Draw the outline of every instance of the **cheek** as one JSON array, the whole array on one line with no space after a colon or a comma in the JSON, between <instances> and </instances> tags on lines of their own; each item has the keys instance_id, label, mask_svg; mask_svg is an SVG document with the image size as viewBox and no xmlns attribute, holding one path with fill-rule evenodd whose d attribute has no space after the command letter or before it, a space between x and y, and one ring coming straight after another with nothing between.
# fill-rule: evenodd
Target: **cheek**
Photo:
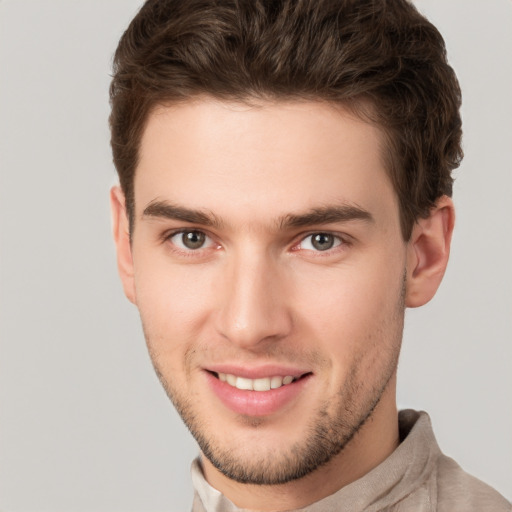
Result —
<instances>
[{"instance_id":1,"label":"cheek","mask_svg":"<svg viewBox=\"0 0 512 512\"><path fill-rule=\"evenodd\" d=\"M298 301L296 309L305 325L309 325L322 347L332 355L334 364L348 366L358 357L375 349L384 351L395 346L400 336L403 319L403 267L395 259L384 259L359 266L348 266L332 269L327 273L302 281L296 295Z\"/></svg>"},{"instance_id":2,"label":"cheek","mask_svg":"<svg viewBox=\"0 0 512 512\"><path fill-rule=\"evenodd\" d=\"M157 355L165 355L167 361L182 361L177 356L184 353L197 337L207 320L214 291L206 271L198 266L189 267L169 264L164 258L152 260L141 258L136 260L135 277L136 303L140 314L149 348Z\"/></svg>"}]
</instances>

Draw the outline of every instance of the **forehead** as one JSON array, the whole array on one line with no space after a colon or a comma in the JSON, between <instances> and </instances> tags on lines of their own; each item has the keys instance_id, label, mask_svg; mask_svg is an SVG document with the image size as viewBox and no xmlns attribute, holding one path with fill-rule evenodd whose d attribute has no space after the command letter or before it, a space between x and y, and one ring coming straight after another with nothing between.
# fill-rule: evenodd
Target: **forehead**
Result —
<instances>
[{"instance_id":1,"label":"forehead","mask_svg":"<svg viewBox=\"0 0 512 512\"><path fill-rule=\"evenodd\" d=\"M192 208L209 210L220 216L234 215L240 219L254 220L334 203L350 203L369 209L396 207L395 195L384 167L381 148L383 136L378 128L361 120L342 108L325 103L304 101L262 102L252 105L222 102L205 98L175 105L158 107L150 114L141 142L139 161L134 184L136 215L152 200L168 200Z\"/></svg>"}]
</instances>

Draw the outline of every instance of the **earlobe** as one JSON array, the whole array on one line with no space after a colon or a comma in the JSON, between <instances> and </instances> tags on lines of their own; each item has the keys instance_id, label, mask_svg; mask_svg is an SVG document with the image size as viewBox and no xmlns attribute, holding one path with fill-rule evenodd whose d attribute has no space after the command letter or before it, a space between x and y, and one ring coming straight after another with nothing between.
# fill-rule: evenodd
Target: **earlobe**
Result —
<instances>
[{"instance_id":1,"label":"earlobe","mask_svg":"<svg viewBox=\"0 0 512 512\"><path fill-rule=\"evenodd\" d=\"M443 278L448 262L452 234L454 226L455 216L453 201L448 196L442 196L427 218L419 218L414 225L411 238L408 243L407 254L407 274L406 307L419 307L430 301L435 294Z\"/></svg>"},{"instance_id":2,"label":"earlobe","mask_svg":"<svg viewBox=\"0 0 512 512\"><path fill-rule=\"evenodd\" d=\"M128 219L125 204L125 198L120 186L113 186L110 192L110 199L112 222L113 235L116 246L118 271L120 276L125 294L132 303L136 303L135 295L134 276L133 262Z\"/></svg>"}]
</instances>

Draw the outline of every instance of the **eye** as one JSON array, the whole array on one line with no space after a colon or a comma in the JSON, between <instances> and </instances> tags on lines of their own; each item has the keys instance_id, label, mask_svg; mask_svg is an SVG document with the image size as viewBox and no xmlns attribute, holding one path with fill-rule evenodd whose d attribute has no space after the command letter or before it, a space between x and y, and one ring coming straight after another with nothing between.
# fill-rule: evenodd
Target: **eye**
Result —
<instances>
[{"instance_id":1,"label":"eye","mask_svg":"<svg viewBox=\"0 0 512 512\"><path fill-rule=\"evenodd\" d=\"M326 251L330 249L334 248L342 244L343 242L340 237L329 233L323 233L314 233L302 239L299 245L298 249L317 251Z\"/></svg>"},{"instance_id":2,"label":"eye","mask_svg":"<svg viewBox=\"0 0 512 512\"><path fill-rule=\"evenodd\" d=\"M190 251L212 247L215 243L204 232L195 230L190 230L188 231L182 231L175 233L169 237L170 242L181 250Z\"/></svg>"}]
</instances>

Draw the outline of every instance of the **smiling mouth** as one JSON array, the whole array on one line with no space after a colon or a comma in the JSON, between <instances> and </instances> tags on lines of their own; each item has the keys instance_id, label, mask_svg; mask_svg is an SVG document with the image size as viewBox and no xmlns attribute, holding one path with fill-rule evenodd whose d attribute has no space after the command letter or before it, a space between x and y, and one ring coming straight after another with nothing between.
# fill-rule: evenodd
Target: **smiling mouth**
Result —
<instances>
[{"instance_id":1,"label":"smiling mouth","mask_svg":"<svg viewBox=\"0 0 512 512\"><path fill-rule=\"evenodd\" d=\"M230 374L218 372L210 372L221 381L231 386L240 390L260 391L261 392L280 388L288 385L311 374L310 373L304 374L299 377L287 376L282 376L276 375L276 376L253 379L246 378Z\"/></svg>"}]
</instances>

